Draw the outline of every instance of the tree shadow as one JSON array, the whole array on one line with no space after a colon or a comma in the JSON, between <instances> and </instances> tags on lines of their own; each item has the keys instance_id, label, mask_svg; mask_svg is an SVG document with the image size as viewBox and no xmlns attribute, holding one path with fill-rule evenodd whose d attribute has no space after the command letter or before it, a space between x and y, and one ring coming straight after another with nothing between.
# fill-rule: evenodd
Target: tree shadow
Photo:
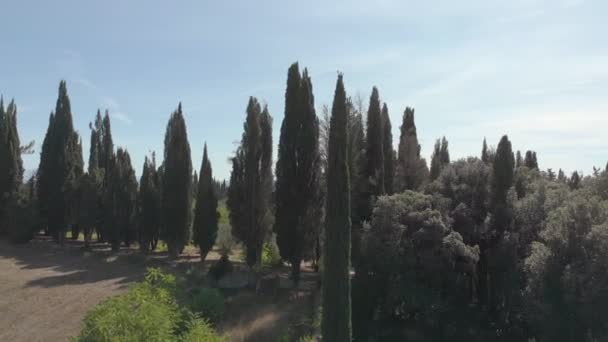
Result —
<instances>
[{"instance_id":1,"label":"tree shadow","mask_svg":"<svg viewBox=\"0 0 608 342\"><path fill-rule=\"evenodd\" d=\"M0 240L0 258L13 259L18 267L25 270L38 270L52 271L53 275L39 277L27 282L23 287L55 287L60 286L93 283L110 280L117 280L113 282L125 286L143 278L146 268L145 260L126 250L122 250L116 253L106 251L104 246L92 246L90 250L85 250L82 243L77 241L68 241L62 247L45 237L38 237L29 243L21 245L13 245Z\"/></svg>"}]
</instances>

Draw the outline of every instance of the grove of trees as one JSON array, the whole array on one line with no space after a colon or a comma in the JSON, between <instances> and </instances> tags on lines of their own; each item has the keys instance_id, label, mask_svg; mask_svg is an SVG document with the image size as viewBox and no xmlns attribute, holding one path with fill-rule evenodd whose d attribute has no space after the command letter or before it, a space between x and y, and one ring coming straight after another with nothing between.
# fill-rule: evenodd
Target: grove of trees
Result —
<instances>
[{"instance_id":1,"label":"grove of trees","mask_svg":"<svg viewBox=\"0 0 608 342\"><path fill-rule=\"evenodd\" d=\"M373 87L367 105L361 96L348 97L342 74L338 74L332 107L325 106L317 117L311 76L295 62L287 71L284 112L280 128L276 165L273 161L273 119L267 106L250 96L244 114L243 134L230 160L232 168L229 183L214 178L206 143L200 169L193 172L190 146L181 102L168 119L161 162L153 151L144 161L139 180L126 147L114 147L109 113L98 111L90 125L90 147L85 170L81 134L75 130L66 81L60 81L57 101L40 148L40 164L31 178L25 180L22 154L31 153L32 143L22 146L17 129L17 103L0 99L0 235L22 244L43 233L63 245L67 236L84 238L86 248L93 242L108 243L113 251L136 244L146 254L165 242L170 256L178 257L189 243L198 247L203 262L216 243L220 207L227 206L232 235L243 245L245 262L255 273L261 269L264 248L276 240L281 259L290 266L294 287L299 282L302 263L310 262L322 275L321 331L325 341L538 341L591 342L608 340L608 224L608 169L595 168L590 175L542 169L535 151L518 152L507 135L500 137L495 147L483 139L480 155L453 160L446 136L436 140L429 165L421 153L413 107L404 108L396 151L388 105L382 101L378 87Z\"/></svg>"}]
</instances>

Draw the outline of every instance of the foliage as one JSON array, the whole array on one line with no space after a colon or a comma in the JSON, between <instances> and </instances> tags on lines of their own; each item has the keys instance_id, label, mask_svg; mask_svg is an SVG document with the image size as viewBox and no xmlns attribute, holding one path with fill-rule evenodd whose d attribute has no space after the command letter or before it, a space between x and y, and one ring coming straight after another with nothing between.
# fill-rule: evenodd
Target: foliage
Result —
<instances>
[{"instance_id":1,"label":"foliage","mask_svg":"<svg viewBox=\"0 0 608 342\"><path fill-rule=\"evenodd\" d=\"M63 241L65 231L68 226L76 223L76 206L78 202L77 189L79 178L83 173L82 149L79 134L74 130L70 102L67 92L67 86L65 81L60 81L59 92L55 112L50 115L49 124L42 148L37 178L39 183L40 213L48 227L49 231L57 241Z\"/></svg>"},{"instance_id":2,"label":"foliage","mask_svg":"<svg viewBox=\"0 0 608 342\"><path fill-rule=\"evenodd\" d=\"M207 153L207 146L205 143L200 173L200 177L198 184L193 229L193 239L195 244L199 246L201 261L204 261L208 253L211 249L216 240L218 228L219 213L217 212L218 202L213 184L212 168Z\"/></svg>"},{"instance_id":3,"label":"foliage","mask_svg":"<svg viewBox=\"0 0 608 342\"><path fill-rule=\"evenodd\" d=\"M277 266L282 264L282 259L276 241L274 234L264 243L262 254L262 264L273 267Z\"/></svg>"},{"instance_id":4,"label":"foliage","mask_svg":"<svg viewBox=\"0 0 608 342\"><path fill-rule=\"evenodd\" d=\"M140 183L138 199L139 204L139 239L140 249L145 252L156 249L158 243L160 231L160 211L161 207L160 186L161 186L154 153L150 159L146 155L145 159Z\"/></svg>"},{"instance_id":5,"label":"foliage","mask_svg":"<svg viewBox=\"0 0 608 342\"><path fill-rule=\"evenodd\" d=\"M161 206L162 210L162 236L167 244L170 256L175 257L181 253L190 238L189 226L191 211L191 185L192 167L190 151L185 121L182 112L181 102L171 116L166 128L163 169Z\"/></svg>"},{"instance_id":6,"label":"foliage","mask_svg":"<svg viewBox=\"0 0 608 342\"><path fill-rule=\"evenodd\" d=\"M6 209L10 215L6 215L0 223L5 226L10 240L15 243L24 243L31 240L39 229L39 224L37 210L37 198L35 177L33 177L25 184L21 185L17 193L14 193L9 197Z\"/></svg>"},{"instance_id":7,"label":"foliage","mask_svg":"<svg viewBox=\"0 0 608 342\"><path fill-rule=\"evenodd\" d=\"M421 147L418 142L415 123L414 122L414 108L407 107L404 112L399 145L398 150L396 176L398 180L396 185L398 191L409 190L416 190L422 187L428 177L429 170L424 159L420 155Z\"/></svg>"},{"instance_id":8,"label":"foliage","mask_svg":"<svg viewBox=\"0 0 608 342\"><path fill-rule=\"evenodd\" d=\"M431 157L430 180L432 181L438 178L443 168L444 168L450 164L450 158L448 148L448 144L447 140L444 136L440 141L438 138L435 144L433 153Z\"/></svg>"},{"instance_id":9,"label":"foliage","mask_svg":"<svg viewBox=\"0 0 608 342\"><path fill-rule=\"evenodd\" d=\"M434 208L432 196L410 191L401 194L380 197L375 207L371 224L365 231L364 239L365 243L362 251L365 262L358 270L354 286L357 290L357 294L365 292L367 297L361 295L353 296L357 301L353 304L357 309L357 316L353 318L357 331L363 330L366 321L372 321L375 315L368 315L376 311L376 319L382 322L398 322L402 324L415 326L439 340L449 337L445 328L450 316L458 316L460 306L469 301L472 288L472 281L476 275L476 265L479 259L479 247L465 244L460 234L451 230L444 221L442 213ZM356 333L357 338L365 335L365 331Z\"/></svg>"},{"instance_id":10,"label":"foliage","mask_svg":"<svg viewBox=\"0 0 608 342\"><path fill-rule=\"evenodd\" d=\"M526 289L528 300L533 304L529 306L529 317L537 326L539 338L555 341L570 341L572 336L578 336L580 340L591 341L592 337L607 336L608 326L602 318L607 314L608 296L607 261L608 255L608 201L604 201L584 191L579 191L574 193L559 207L549 213L545 225L539 235L539 241L532 243L530 255L525 259L525 268L529 281Z\"/></svg>"},{"instance_id":11,"label":"foliage","mask_svg":"<svg viewBox=\"0 0 608 342\"><path fill-rule=\"evenodd\" d=\"M244 244L246 251L246 261L249 266L260 265L263 243L272 224L271 201L272 189L272 119L266 107L262 110L258 100L251 97L248 104L243 136L240 145L232 159L232 169L227 203L230 213L230 221L233 235Z\"/></svg>"},{"instance_id":12,"label":"foliage","mask_svg":"<svg viewBox=\"0 0 608 342\"><path fill-rule=\"evenodd\" d=\"M135 177L135 173L132 167L129 153L121 148L118 148L115 160L110 169L110 177L106 186L106 208L112 213L109 227L106 230L106 237L112 245L112 250L117 251L123 240L128 248L131 242L135 240L135 232L137 213L137 189L138 185Z\"/></svg>"},{"instance_id":13,"label":"foliage","mask_svg":"<svg viewBox=\"0 0 608 342\"><path fill-rule=\"evenodd\" d=\"M23 164L21 156L19 135L17 129L17 107L13 100L10 102L6 110L4 108L3 99L0 98L0 234L2 234L7 224L6 219L10 220L11 207L15 207L23 178Z\"/></svg>"},{"instance_id":14,"label":"foliage","mask_svg":"<svg viewBox=\"0 0 608 342\"><path fill-rule=\"evenodd\" d=\"M306 257L311 256L317 234L318 222L314 219L319 216L320 187L319 123L314 106L314 98L312 94L312 82L305 68L301 76L297 64L293 63L288 72L285 106L285 116L282 124L278 150L278 159L276 165L276 182L275 201L276 205L274 230L281 257L292 264L292 278L298 282L300 271L300 264Z\"/></svg>"},{"instance_id":15,"label":"foliage","mask_svg":"<svg viewBox=\"0 0 608 342\"><path fill-rule=\"evenodd\" d=\"M367 181L366 187L367 195L370 199L368 202L370 206L365 214L365 219L369 219L371 215L371 209L372 199L385 193L384 156L383 138L384 132L381 106L378 89L373 87L369 102L369 107L367 113L367 123L366 146L365 150L366 156L366 166L364 171L364 175Z\"/></svg>"},{"instance_id":16,"label":"foliage","mask_svg":"<svg viewBox=\"0 0 608 342\"><path fill-rule=\"evenodd\" d=\"M217 335L213 329L207 321L203 319L193 319L187 322L186 329L187 331L183 334L179 340L182 342L228 342L227 338Z\"/></svg>"},{"instance_id":17,"label":"foliage","mask_svg":"<svg viewBox=\"0 0 608 342\"><path fill-rule=\"evenodd\" d=\"M190 306L193 311L212 322L218 322L222 317L225 311L224 302L224 298L220 291L216 289L206 288L199 288L194 294L190 300Z\"/></svg>"},{"instance_id":18,"label":"foliage","mask_svg":"<svg viewBox=\"0 0 608 342\"><path fill-rule=\"evenodd\" d=\"M196 318L192 314L180 307L176 299L177 284L174 276L164 273L158 269L149 269L144 282L132 286L127 293L109 299L97 305L84 319L84 326L79 336L73 340L78 341L168 341L172 340L195 341L224 341L224 339L218 336L205 320Z\"/></svg>"},{"instance_id":19,"label":"foliage","mask_svg":"<svg viewBox=\"0 0 608 342\"><path fill-rule=\"evenodd\" d=\"M393 143L392 128L388 111L387 103L384 103L382 109L383 144L384 172L384 186L386 194L392 194L394 191L395 162L395 152L393 148Z\"/></svg>"},{"instance_id":20,"label":"foliage","mask_svg":"<svg viewBox=\"0 0 608 342\"><path fill-rule=\"evenodd\" d=\"M322 333L324 340L340 342L352 341L350 267L351 224L350 219L350 189L346 146L347 140L348 115L346 97L342 75L338 75L332 110L330 125L327 176L327 190L326 215L323 285L322 291L323 295Z\"/></svg>"}]
</instances>

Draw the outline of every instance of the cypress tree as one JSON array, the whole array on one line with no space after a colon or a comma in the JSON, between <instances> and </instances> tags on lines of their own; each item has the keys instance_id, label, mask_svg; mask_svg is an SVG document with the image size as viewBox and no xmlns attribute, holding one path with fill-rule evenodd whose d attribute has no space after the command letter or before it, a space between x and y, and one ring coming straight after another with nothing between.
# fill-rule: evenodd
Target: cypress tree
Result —
<instances>
[{"instance_id":1,"label":"cypress tree","mask_svg":"<svg viewBox=\"0 0 608 342\"><path fill-rule=\"evenodd\" d=\"M324 341L347 342L352 341L351 312L351 291L349 270L350 256L350 191L347 154L348 130L347 131L348 117L345 91L341 73L337 81L330 124L327 177L327 198L323 288L322 333Z\"/></svg>"},{"instance_id":2,"label":"cypress tree","mask_svg":"<svg viewBox=\"0 0 608 342\"><path fill-rule=\"evenodd\" d=\"M102 202L103 198L104 170L101 166L102 140L102 117L98 109L94 124L89 122L90 136L90 146L87 176L83 179L81 192L83 207L83 211L80 215L85 232L85 245L88 246L93 230L97 228L99 236L102 216Z\"/></svg>"},{"instance_id":3,"label":"cypress tree","mask_svg":"<svg viewBox=\"0 0 608 342\"><path fill-rule=\"evenodd\" d=\"M560 182L566 182L566 177L564 171L560 168L558 171L557 181Z\"/></svg>"},{"instance_id":4,"label":"cypress tree","mask_svg":"<svg viewBox=\"0 0 608 342\"><path fill-rule=\"evenodd\" d=\"M518 168L521 166L524 166L524 164L522 156L520 151L519 150L516 152L516 156L515 167Z\"/></svg>"},{"instance_id":5,"label":"cypress tree","mask_svg":"<svg viewBox=\"0 0 608 342\"><path fill-rule=\"evenodd\" d=\"M14 201L22 184L23 178L23 167L20 148L20 141L17 129L17 107L13 100L9 104L5 112L4 108L3 101L0 97L0 233L4 231L5 219L7 214L9 202Z\"/></svg>"},{"instance_id":6,"label":"cypress tree","mask_svg":"<svg viewBox=\"0 0 608 342\"><path fill-rule=\"evenodd\" d=\"M186 126L182 112L181 102L172 114L168 123L165 138L165 142L162 185L162 221L163 237L167 244L170 256L176 257L182 252L189 239L189 217L191 210L191 184L192 168L190 148L187 136Z\"/></svg>"},{"instance_id":7,"label":"cypress tree","mask_svg":"<svg viewBox=\"0 0 608 342\"><path fill-rule=\"evenodd\" d=\"M106 110L102 119L99 110L98 112L96 122L96 126L99 133L99 148L98 146L99 156L98 160L101 173L102 171L103 179L102 183L103 185L102 198L100 210L100 227L98 227L98 235L101 241L104 241L104 236L107 230L111 229L110 225L113 223L111 204L107 202L109 194L105 193L109 187L111 181L111 171L116 157L114 149L109 112Z\"/></svg>"},{"instance_id":8,"label":"cypress tree","mask_svg":"<svg viewBox=\"0 0 608 342\"><path fill-rule=\"evenodd\" d=\"M442 167L444 167L450 164L450 157L448 145L448 142L445 136L444 136L441 141L441 146L440 151Z\"/></svg>"},{"instance_id":9,"label":"cypress tree","mask_svg":"<svg viewBox=\"0 0 608 342\"><path fill-rule=\"evenodd\" d=\"M54 114L50 118L46 136L42 147L38 179L40 183L39 201L43 203L41 213L45 216L44 218L50 232L56 240L63 242L65 230L69 224L74 224L75 216L75 202L77 198L77 185L82 174L83 164L81 146L78 135L74 130L73 126L70 102L65 81L61 81L59 87L59 93Z\"/></svg>"},{"instance_id":10,"label":"cypress tree","mask_svg":"<svg viewBox=\"0 0 608 342\"><path fill-rule=\"evenodd\" d=\"M365 176L365 168L367 167L365 150L366 146L363 120L361 111L355 108L350 98L347 99L348 121L348 162L350 186L351 220L352 229L351 236L351 259L353 264L357 266L360 246L360 239L361 231L366 212L369 210L369 198L367 192L367 179Z\"/></svg>"},{"instance_id":11,"label":"cypress tree","mask_svg":"<svg viewBox=\"0 0 608 342\"><path fill-rule=\"evenodd\" d=\"M490 162L490 158L488 148L486 141L486 138L484 137L483 143L481 156L481 160L486 164Z\"/></svg>"},{"instance_id":12,"label":"cypress tree","mask_svg":"<svg viewBox=\"0 0 608 342\"><path fill-rule=\"evenodd\" d=\"M385 192L388 194L392 194L394 191L393 186L395 170L395 153L393 147L392 125L391 124L387 106L384 102L382 110L383 136L383 145L384 171L384 182Z\"/></svg>"},{"instance_id":13,"label":"cypress tree","mask_svg":"<svg viewBox=\"0 0 608 342\"><path fill-rule=\"evenodd\" d=\"M421 148L418 142L415 123L414 122L414 109L407 107L404 113L398 153L397 168L397 183L400 191L409 190L415 190L420 188L428 177L429 172L424 159L420 157L420 152Z\"/></svg>"},{"instance_id":14,"label":"cypress tree","mask_svg":"<svg viewBox=\"0 0 608 342\"><path fill-rule=\"evenodd\" d=\"M536 152L532 151L526 151L525 158L523 162L523 165L531 169L535 169L538 170L538 164L536 154Z\"/></svg>"},{"instance_id":15,"label":"cypress tree","mask_svg":"<svg viewBox=\"0 0 608 342\"><path fill-rule=\"evenodd\" d=\"M140 249L145 252L156 249L160 232L160 213L161 207L160 186L161 186L154 153L153 152L151 158L145 157L140 184L140 190L138 198L139 202L139 218L138 222L139 226Z\"/></svg>"},{"instance_id":16,"label":"cypress tree","mask_svg":"<svg viewBox=\"0 0 608 342\"><path fill-rule=\"evenodd\" d=\"M41 149L39 165L37 173L38 197L38 210L43 227L46 235L50 235L49 224L49 220L51 205L52 194L55 189L53 181L54 175L54 151L53 147L55 114L52 111L49 116L49 122L47 130Z\"/></svg>"},{"instance_id":17,"label":"cypress tree","mask_svg":"<svg viewBox=\"0 0 608 342\"><path fill-rule=\"evenodd\" d=\"M430 172L430 180L433 181L438 178L441 170L441 161L440 154L441 144L439 139L437 139L435 143L433 152L431 157Z\"/></svg>"},{"instance_id":18,"label":"cypress tree","mask_svg":"<svg viewBox=\"0 0 608 342\"><path fill-rule=\"evenodd\" d=\"M208 253L212 248L215 242L217 234L219 214L217 210L218 203L213 184L212 168L207 153L207 146L205 143L204 147L203 158L200 170L200 178L198 182L198 190L196 200L196 204L193 227L193 239L195 244L199 246L201 261L204 261Z\"/></svg>"},{"instance_id":19,"label":"cypress tree","mask_svg":"<svg viewBox=\"0 0 608 342\"><path fill-rule=\"evenodd\" d=\"M312 252L317 224L314 222L320 198L319 182L320 174L319 139L319 124L314 107L314 99L311 80L306 69L301 77L298 70L298 64L294 63L289 69L287 82L285 116L281 129L278 158L276 166L276 208L274 229L277 235L277 242L282 258L290 262L292 266L292 277L295 281L299 281L300 267L301 261Z\"/></svg>"},{"instance_id":20,"label":"cypress tree","mask_svg":"<svg viewBox=\"0 0 608 342\"><path fill-rule=\"evenodd\" d=\"M107 232L109 241L111 243L113 252L119 249L122 240L128 248L134 239L134 233L133 228L136 227L135 220L136 216L137 194L137 182L134 171L131 164L129 153L122 148L118 148L115 160L110 171L110 180L108 184L109 198L108 203L112 213L112 221Z\"/></svg>"},{"instance_id":21,"label":"cypress tree","mask_svg":"<svg viewBox=\"0 0 608 342\"><path fill-rule=\"evenodd\" d=\"M371 216L371 207L373 198L385 193L384 170L383 123L378 89L373 87L369 102L369 106L367 114L366 159L367 165L365 171L365 176L368 181L369 208L366 212L366 220Z\"/></svg>"},{"instance_id":22,"label":"cypress tree","mask_svg":"<svg viewBox=\"0 0 608 342\"><path fill-rule=\"evenodd\" d=\"M513 183L514 175L514 163L511 143L506 135L501 138L501 139L497 148L493 166L492 191L492 198L491 207L495 208L500 205L506 205L507 201L507 193Z\"/></svg>"},{"instance_id":23,"label":"cypress tree","mask_svg":"<svg viewBox=\"0 0 608 342\"><path fill-rule=\"evenodd\" d=\"M574 190L578 189L580 186L581 177L577 171L574 171L571 176L569 180L568 179L568 184L571 189Z\"/></svg>"},{"instance_id":24,"label":"cypress tree","mask_svg":"<svg viewBox=\"0 0 608 342\"><path fill-rule=\"evenodd\" d=\"M445 167L449 165L450 161L448 146L448 142L445 136L441 140L437 139L435 144L433 153L431 159L430 176L430 180L433 181L438 178L441 172Z\"/></svg>"},{"instance_id":25,"label":"cypress tree","mask_svg":"<svg viewBox=\"0 0 608 342\"><path fill-rule=\"evenodd\" d=\"M249 266L260 265L263 244L271 223L270 200L272 189L272 176L271 172L272 158L272 120L266 107L262 113L260 104L254 97L250 97L247 109L247 114L241 144L237 150L235 156L232 160L233 166L228 194L228 204L233 235L245 245L246 251L246 259Z\"/></svg>"}]
</instances>

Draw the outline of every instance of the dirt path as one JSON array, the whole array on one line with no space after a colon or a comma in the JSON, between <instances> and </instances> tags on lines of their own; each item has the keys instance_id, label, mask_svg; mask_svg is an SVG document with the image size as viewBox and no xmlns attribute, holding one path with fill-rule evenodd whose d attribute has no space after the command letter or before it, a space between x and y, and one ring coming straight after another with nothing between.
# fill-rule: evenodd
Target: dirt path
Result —
<instances>
[{"instance_id":1,"label":"dirt path","mask_svg":"<svg viewBox=\"0 0 608 342\"><path fill-rule=\"evenodd\" d=\"M0 341L66 341L68 337L78 334L84 316L95 304L108 297L125 291L129 283L140 279L146 267L117 257L89 256L78 250L62 249L48 242L32 243L22 246L16 246L0 241Z\"/></svg>"}]
</instances>

